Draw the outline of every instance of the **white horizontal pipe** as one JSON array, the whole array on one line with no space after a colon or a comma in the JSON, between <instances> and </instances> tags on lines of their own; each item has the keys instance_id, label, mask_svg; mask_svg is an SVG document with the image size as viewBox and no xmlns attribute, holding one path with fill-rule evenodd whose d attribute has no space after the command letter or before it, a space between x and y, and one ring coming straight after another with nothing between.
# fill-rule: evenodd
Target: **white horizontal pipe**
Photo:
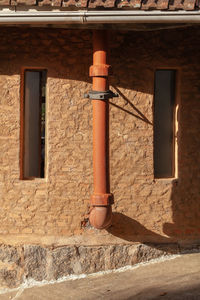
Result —
<instances>
[{"instance_id":1,"label":"white horizontal pipe","mask_svg":"<svg viewBox=\"0 0 200 300\"><path fill-rule=\"evenodd\" d=\"M90 24L105 23L109 24L116 23L200 23L200 11L141 11L143 10L135 11L122 11L124 10L116 11L64 11L50 11L46 12L40 11L34 10L36 11L10 11L6 10L0 12L0 24L10 24L14 25L21 24L59 24L86 23Z\"/></svg>"}]
</instances>

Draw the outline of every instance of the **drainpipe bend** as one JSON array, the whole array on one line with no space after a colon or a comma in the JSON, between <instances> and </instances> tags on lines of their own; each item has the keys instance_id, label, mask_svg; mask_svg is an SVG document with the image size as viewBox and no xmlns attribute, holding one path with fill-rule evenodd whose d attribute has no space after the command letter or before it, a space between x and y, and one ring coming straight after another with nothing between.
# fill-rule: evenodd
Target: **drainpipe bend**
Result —
<instances>
[{"instance_id":1,"label":"drainpipe bend","mask_svg":"<svg viewBox=\"0 0 200 300\"><path fill-rule=\"evenodd\" d=\"M108 145L108 104L107 100L99 100L98 98L92 100L93 110L93 162L94 184L94 192L91 198L91 207L89 219L92 226L98 229L103 229L107 228L111 225L112 213L113 196L109 190L109 176ZM108 77L110 66L106 63L107 53L107 35L106 31L98 30L93 31L93 64L90 68L90 75L93 79L93 91L100 92L104 92L108 90Z\"/></svg>"},{"instance_id":2,"label":"drainpipe bend","mask_svg":"<svg viewBox=\"0 0 200 300\"><path fill-rule=\"evenodd\" d=\"M90 220L90 224L97 229L105 229L109 227L110 227L112 220L112 207L110 206L105 206L97 207L99 206L95 206L91 209L89 219Z\"/></svg>"}]
</instances>

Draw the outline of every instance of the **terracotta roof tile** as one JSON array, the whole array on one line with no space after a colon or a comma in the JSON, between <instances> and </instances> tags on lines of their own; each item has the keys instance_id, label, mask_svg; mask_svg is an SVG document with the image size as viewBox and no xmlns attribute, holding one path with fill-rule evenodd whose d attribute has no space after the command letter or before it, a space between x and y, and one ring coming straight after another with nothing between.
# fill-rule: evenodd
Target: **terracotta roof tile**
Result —
<instances>
[{"instance_id":1,"label":"terracotta roof tile","mask_svg":"<svg viewBox=\"0 0 200 300\"><path fill-rule=\"evenodd\" d=\"M169 9L172 10L182 9L185 10L194 10L195 8L196 1L192 0L183 0L185 1L179 0L174 0L169 2Z\"/></svg>"},{"instance_id":2,"label":"terracotta roof tile","mask_svg":"<svg viewBox=\"0 0 200 300\"><path fill-rule=\"evenodd\" d=\"M2 5L6 6L10 5L10 0L0 0L0 5Z\"/></svg>"},{"instance_id":3,"label":"terracotta roof tile","mask_svg":"<svg viewBox=\"0 0 200 300\"><path fill-rule=\"evenodd\" d=\"M0 0L0 6L47 6L68 8L72 7L83 8L90 8L94 9L99 8L118 8L122 9L124 8L148 10L194 10L200 8L200 0Z\"/></svg>"},{"instance_id":4,"label":"terracotta roof tile","mask_svg":"<svg viewBox=\"0 0 200 300\"><path fill-rule=\"evenodd\" d=\"M37 2L36 0L11 0L10 3L10 5L14 6L17 5L25 5L34 6L38 3Z\"/></svg>"},{"instance_id":5,"label":"terracotta roof tile","mask_svg":"<svg viewBox=\"0 0 200 300\"><path fill-rule=\"evenodd\" d=\"M141 7L141 0L118 0L116 4L117 8L122 8L126 7L134 9L140 9Z\"/></svg>"},{"instance_id":6,"label":"terracotta roof tile","mask_svg":"<svg viewBox=\"0 0 200 300\"><path fill-rule=\"evenodd\" d=\"M87 0L63 0L62 3L62 7L67 7L65 8L70 7L74 7L83 8L87 8Z\"/></svg>"}]
</instances>

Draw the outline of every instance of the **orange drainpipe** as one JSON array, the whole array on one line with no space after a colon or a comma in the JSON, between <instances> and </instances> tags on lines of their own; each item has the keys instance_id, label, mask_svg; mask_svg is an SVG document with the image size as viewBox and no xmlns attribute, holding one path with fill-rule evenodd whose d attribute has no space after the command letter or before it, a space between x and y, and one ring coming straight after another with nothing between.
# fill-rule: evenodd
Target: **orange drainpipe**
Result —
<instances>
[{"instance_id":1,"label":"orange drainpipe","mask_svg":"<svg viewBox=\"0 0 200 300\"><path fill-rule=\"evenodd\" d=\"M111 204L113 204L113 196L109 190L108 165L107 146L107 135L108 121L107 117L108 111L108 100L95 100L95 95L92 101L93 105L93 161L94 183L94 192L91 198L91 207L89 220L92 226L98 229L104 229L111 226L112 212ZM95 30L93 33L93 64L90 68L90 75L93 79L93 91L104 92L108 90L108 75L110 66L106 64L107 50L107 31Z\"/></svg>"}]
</instances>

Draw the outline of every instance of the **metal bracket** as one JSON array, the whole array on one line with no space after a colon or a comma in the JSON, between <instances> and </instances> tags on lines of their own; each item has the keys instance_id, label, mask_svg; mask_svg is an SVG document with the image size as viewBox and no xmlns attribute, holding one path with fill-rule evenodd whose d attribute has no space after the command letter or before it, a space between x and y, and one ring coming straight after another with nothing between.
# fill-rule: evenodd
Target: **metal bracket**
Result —
<instances>
[{"instance_id":1,"label":"metal bracket","mask_svg":"<svg viewBox=\"0 0 200 300\"><path fill-rule=\"evenodd\" d=\"M115 93L110 90L104 91L92 91L94 90L90 91L89 92L84 94L84 98L88 98L94 100L107 100L114 97L119 97L119 95Z\"/></svg>"}]
</instances>

